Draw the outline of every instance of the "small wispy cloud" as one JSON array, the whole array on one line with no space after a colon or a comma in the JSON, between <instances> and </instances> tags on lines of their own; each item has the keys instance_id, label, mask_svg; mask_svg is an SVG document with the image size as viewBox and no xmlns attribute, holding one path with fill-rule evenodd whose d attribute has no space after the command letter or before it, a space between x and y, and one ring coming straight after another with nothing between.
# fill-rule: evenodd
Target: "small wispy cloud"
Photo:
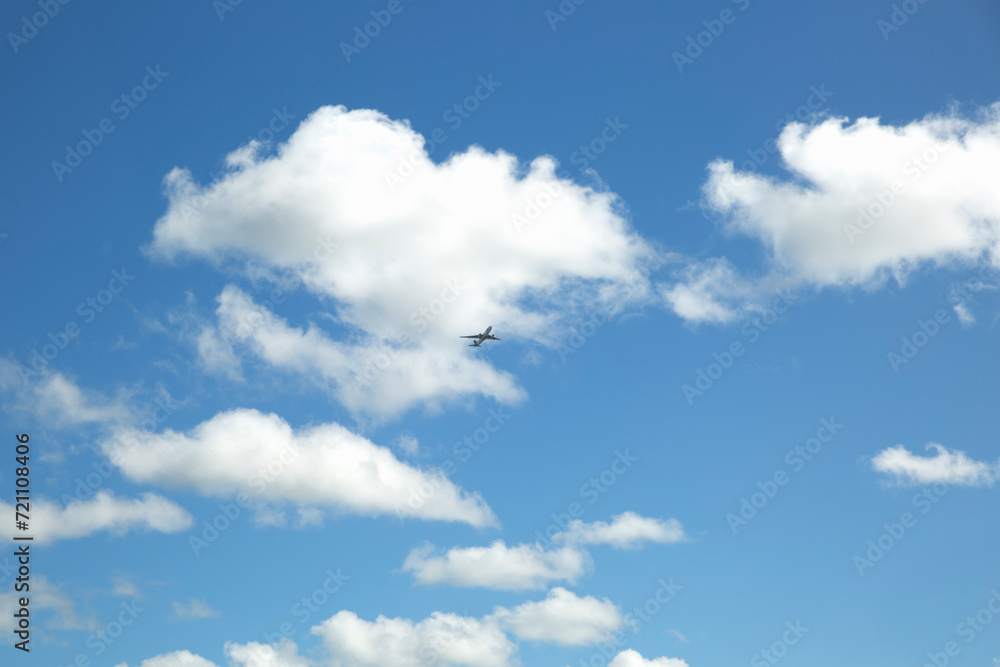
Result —
<instances>
[{"instance_id":1,"label":"small wispy cloud","mask_svg":"<svg viewBox=\"0 0 1000 667\"><path fill-rule=\"evenodd\" d=\"M132 598L140 600L143 596L140 590L133 580L131 576L123 574L115 574L111 579L113 586L111 594L115 596Z\"/></svg>"},{"instance_id":2,"label":"small wispy cloud","mask_svg":"<svg viewBox=\"0 0 1000 667\"><path fill-rule=\"evenodd\" d=\"M666 634L673 637L682 643L690 643L690 640L684 635L676 629L669 629Z\"/></svg>"},{"instance_id":3,"label":"small wispy cloud","mask_svg":"<svg viewBox=\"0 0 1000 667\"><path fill-rule=\"evenodd\" d=\"M197 620L206 618L217 617L221 614L205 602L195 598L191 598L188 603L173 602L173 612L176 617L183 620Z\"/></svg>"},{"instance_id":4,"label":"small wispy cloud","mask_svg":"<svg viewBox=\"0 0 1000 667\"><path fill-rule=\"evenodd\" d=\"M902 485L914 485L942 483L970 486L991 486L1000 476L1000 461L994 464L969 458L962 450L949 450L937 443L929 443L924 449L934 449L937 453L933 456L922 456L910 452L902 444L885 449L872 459L872 465L875 470L893 476L896 483Z\"/></svg>"}]
</instances>

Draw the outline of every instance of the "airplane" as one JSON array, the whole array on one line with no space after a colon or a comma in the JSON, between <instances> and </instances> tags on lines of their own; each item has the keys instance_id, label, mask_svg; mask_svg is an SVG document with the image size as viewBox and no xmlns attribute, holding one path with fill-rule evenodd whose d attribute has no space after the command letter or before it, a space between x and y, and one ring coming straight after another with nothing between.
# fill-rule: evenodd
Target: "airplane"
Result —
<instances>
[{"instance_id":1,"label":"airplane","mask_svg":"<svg viewBox=\"0 0 1000 667\"><path fill-rule=\"evenodd\" d=\"M469 345L471 346L478 347L486 340L500 340L500 339L490 334L492 328L491 324L483 333L474 335L464 336L460 336L460 338L475 339L475 341Z\"/></svg>"}]
</instances>

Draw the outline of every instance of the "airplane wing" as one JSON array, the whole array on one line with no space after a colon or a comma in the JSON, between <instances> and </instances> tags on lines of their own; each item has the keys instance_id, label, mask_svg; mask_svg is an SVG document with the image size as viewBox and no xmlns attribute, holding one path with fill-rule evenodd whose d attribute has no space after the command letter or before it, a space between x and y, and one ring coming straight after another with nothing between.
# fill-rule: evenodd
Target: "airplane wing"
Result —
<instances>
[{"instance_id":1,"label":"airplane wing","mask_svg":"<svg viewBox=\"0 0 1000 667\"><path fill-rule=\"evenodd\" d=\"M481 336L477 334L478 335L459 336L460 338L473 339L478 338Z\"/></svg>"}]
</instances>

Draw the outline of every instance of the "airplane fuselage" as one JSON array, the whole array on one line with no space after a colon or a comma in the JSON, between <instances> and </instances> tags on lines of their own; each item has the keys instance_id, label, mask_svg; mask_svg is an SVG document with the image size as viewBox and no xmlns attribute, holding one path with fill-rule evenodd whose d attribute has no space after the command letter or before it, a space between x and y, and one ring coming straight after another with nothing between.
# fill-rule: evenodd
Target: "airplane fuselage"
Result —
<instances>
[{"instance_id":1,"label":"airplane fuselage","mask_svg":"<svg viewBox=\"0 0 1000 667\"><path fill-rule=\"evenodd\" d=\"M472 339L474 341L469 345L475 347L480 347L484 340L501 340L491 334L492 324L485 329L484 333L466 336L459 336L462 338Z\"/></svg>"}]
</instances>

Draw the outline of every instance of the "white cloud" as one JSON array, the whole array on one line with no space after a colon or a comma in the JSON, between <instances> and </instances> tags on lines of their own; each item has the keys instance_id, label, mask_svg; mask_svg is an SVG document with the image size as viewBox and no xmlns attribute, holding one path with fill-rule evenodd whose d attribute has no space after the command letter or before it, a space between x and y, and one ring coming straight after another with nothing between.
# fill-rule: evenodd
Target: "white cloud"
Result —
<instances>
[{"instance_id":1,"label":"white cloud","mask_svg":"<svg viewBox=\"0 0 1000 667\"><path fill-rule=\"evenodd\" d=\"M88 423L104 423L127 420L131 413L123 402L104 400L96 397L94 392L84 392L74 383L58 372L48 376L36 386L35 392L41 416L51 418L65 425L72 425Z\"/></svg>"},{"instance_id":2,"label":"white cloud","mask_svg":"<svg viewBox=\"0 0 1000 667\"><path fill-rule=\"evenodd\" d=\"M311 630L322 639L336 664L346 667L440 667L458 666L479 667L507 667L517 648L504 633L496 620L489 617L479 619L438 612L417 624L408 619L380 616L373 622L366 621L349 611L341 611Z\"/></svg>"},{"instance_id":3,"label":"white cloud","mask_svg":"<svg viewBox=\"0 0 1000 667\"><path fill-rule=\"evenodd\" d=\"M893 475L898 484L924 484L943 483L970 486L992 485L1000 476L1000 460L995 464L970 459L964 452L957 450L950 451L939 444L929 443L924 449L934 449L937 453L933 456L922 456L909 452L902 444L885 449L871 460L875 471Z\"/></svg>"},{"instance_id":4,"label":"white cloud","mask_svg":"<svg viewBox=\"0 0 1000 667\"><path fill-rule=\"evenodd\" d=\"M85 618L80 615L72 598L63 591L58 585L54 584L43 575L31 573L31 586L30 611L33 625L37 625L40 619L44 618L44 627L56 630L80 630L95 631L99 626L96 617L91 611ZM22 594L11 590L11 592L0 592L0 616L10 619L20 606L18 601ZM2 642L13 645L16 636L11 632L5 632Z\"/></svg>"},{"instance_id":5,"label":"white cloud","mask_svg":"<svg viewBox=\"0 0 1000 667\"><path fill-rule=\"evenodd\" d=\"M419 451L419 441L412 434L406 433L400 435L396 443L397 448L407 455L410 456L416 456Z\"/></svg>"},{"instance_id":6,"label":"white cloud","mask_svg":"<svg viewBox=\"0 0 1000 667\"><path fill-rule=\"evenodd\" d=\"M550 543L563 546L546 549L539 544L522 544L508 547L503 540L496 540L488 547L450 548L442 554L429 544L413 549L404 561L403 570L412 572L417 584L445 584L462 587L482 587L503 590L521 590L545 588L551 583L561 581L573 582L593 569L592 557L582 546L607 544L617 548L634 549L646 541L672 543L686 540L681 523L675 519L662 520L643 517L631 511L612 517L611 523L602 522L584 523L579 520L570 520L566 531L553 534Z\"/></svg>"},{"instance_id":7,"label":"white cloud","mask_svg":"<svg viewBox=\"0 0 1000 667\"><path fill-rule=\"evenodd\" d=\"M687 320L698 322L727 322L737 315L730 304L734 301L749 298L753 295L753 287L740 277L735 267L723 258L716 258L690 264L677 272L678 283L662 288L664 297L668 305L681 317Z\"/></svg>"},{"instance_id":8,"label":"white cloud","mask_svg":"<svg viewBox=\"0 0 1000 667\"><path fill-rule=\"evenodd\" d=\"M231 667L471 667L514 667L520 664L517 655L518 645L506 632L521 640L550 642L571 647L607 641L625 623L621 612L607 600L578 596L557 587L543 601L525 603L511 610L499 607L491 614L478 618L435 611L421 621L380 615L373 621L364 620L352 611L342 610L311 628L311 634L319 638L325 651L316 652L311 660L300 654L295 643L285 638L278 645L253 642L247 644L225 643L225 653ZM217 667L214 663L187 651L177 651L146 660L135 667ZM645 660L634 650L620 652L609 665L613 667L688 667L683 660L667 658ZM123 662L116 667L129 667Z\"/></svg>"},{"instance_id":9,"label":"white cloud","mask_svg":"<svg viewBox=\"0 0 1000 667\"><path fill-rule=\"evenodd\" d=\"M958 318L963 325L970 326L976 322L975 316L971 313L966 304L960 303L954 306L953 308Z\"/></svg>"},{"instance_id":10,"label":"white cloud","mask_svg":"<svg viewBox=\"0 0 1000 667\"><path fill-rule=\"evenodd\" d=\"M785 180L735 169L732 162L718 160L709 165L709 175L704 187L704 203L709 211L722 216L726 232L758 240L767 252L763 278L744 279L721 257L687 269L679 285L665 291L669 303L682 317L699 321L723 321L737 316L753 299L781 289L839 287L876 287L892 276L902 284L908 274L922 266L969 266L984 256L1000 267L1000 189L996 188L994 167L1000 160L1000 103L981 111L977 119L966 119L954 114L928 117L900 126L883 125L877 118L861 118L849 125L846 119L829 119L817 125L788 124L777 143L790 177Z\"/></svg>"},{"instance_id":11,"label":"white cloud","mask_svg":"<svg viewBox=\"0 0 1000 667\"><path fill-rule=\"evenodd\" d=\"M318 526L322 526L324 518L323 512L319 508L313 507L298 507L297 510L298 519L296 523L297 527Z\"/></svg>"},{"instance_id":12,"label":"white cloud","mask_svg":"<svg viewBox=\"0 0 1000 667\"><path fill-rule=\"evenodd\" d=\"M133 581L131 576L119 573L111 577L113 585L111 594L116 596L140 599L144 597L137 584Z\"/></svg>"},{"instance_id":13,"label":"white cloud","mask_svg":"<svg viewBox=\"0 0 1000 667\"><path fill-rule=\"evenodd\" d=\"M688 663L682 659L662 657L647 660L638 652L632 649L628 649L619 653L608 665L608 667L688 667Z\"/></svg>"},{"instance_id":14,"label":"white cloud","mask_svg":"<svg viewBox=\"0 0 1000 667\"><path fill-rule=\"evenodd\" d=\"M371 516L398 513L404 507L407 514L423 519L458 521L478 527L496 525L494 514L478 494L469 494L453 484L438 471L425 471L398 461L388 448L379 446L334 422L294 430L279 416L242 408L218 414L184 434L168 429L158 435L134 429L121 430L103 444L104 453L133 481L167 486L188 487L208 496L234 496L240 493L271 503L291 502L303 507L323 507L341 512ZM408 501L428 487L433 489L416 509L409 510Z\"/></svg>"},{"instance_id":15,"label":"white cloud","mask_svg":"<svg viewBox=\"0 0 1000 667\"><path fill-rule=\"evenodd\" d=\"M74 380L61 373L47 370L36 371L24 381L22 374L26 369L10 359L0 358L0 390L12 398L9 406L32 415L49 426L60 428L70 428L84 425L118 423L128 421L133 418L133 412L128 403L128 395L122 394L112 399L96 391L81 388Z\"/></svg>"},{"instance_id":16,"label":"white cloud","mask_svg":"<svg viewBox=\"0 0 1000 667\"><path fill-rule=\"evenodd\" d=\"M412 550L403 564L403 570L412 572L416 582L420 584L445 584L462 587L483 587L501 590L544 589L550 582L559 581L575 582L578 578L592 569L592 560L587 552L573 547L566 547L550 551L542 551L534 545L525 544L509 547L501 540L496 540L488 547L451 548L442 555L436 555L434 546L428 545Z\"/></svg>"},{"instance_id":17,"label":"white cloud","mask_svg":"<svg viewBox=\"0 0 1000 667\"><path fill-rule=\"evenodd\" d=\"M245 149L222 179L206 186L196 185L187 171L175 170L166 178L170 206L155 228L150 254L169 260L188 255L237 266L249 277L291 275L313 293L331 298L336 321L350 334L331 343L368 351L367 359L388 352L412 352L397 361L401 377L419 377L424 357L452 349L454 334L493 323L512 337L553 345L565 331L569 318L586 306L614 302L643 304L658 293L681 317L693 321L729 321L780 289L877 286L891 276L901 282L919 266L968 265L985 256L1000 267L1000 198L991 179L991 166L1000 159L1000 103L969 119L954 114L930 116L898 127L882 124L877 118L829 119L816 125L788 124L777 143L790 176L786 181L736 169L731 161L713 161L704 188L704 207L723 218L725 231L760 241L767 255L758 277L743 277L724 256L696 262L679 271L675 284L653 285L639 269L664 258L628 228L616 197L558 179L552 159L542 157L520 172L513 156L472 148L436 166L422 150L423 139L407 126L370 110L319 109L272 158ZM349 396L356 370L335 364L324 371L338 393L353 399L352 410L383 412L375 395ZM394 409L393 415L415 404L453 399L475 391L461 382L442 382L447 388L417 388ZM208 365L231 370L233 362L223 336L205 333L201 351ZM465 285L453 299L461 306L428 311L449 283ZM405 160L414 164L414 173L393 189L385 181ZM536 218L529 225L511 222L543 194Z\"/></svg>"},{"instance_id":18,"label":"white cloud","mask_svg":"<svg viewBox=\"0 0 1000 667\"><path fill-rule=\"evenodd\" d=\"M251 353L273 368L307 377L355 413L364 412L376 418L384 418L398 414L420 403L435 407L450 397L476 394L509 404L523 400L527 396L509 373L496 370L486 361L467 354L456 337L449 338L447 345L421 343L405 346L367 338L362 342L343 342L335 340L314 324L303 330L290 326L287 321L255 303L245 292L229 284L218 297L217 328L203 330L198 340L199 353L207 369L220 369L234 378L240 374L237 351Z\"/></svg>"},{"instance_id":19,"label":"white cloud","mask_svg":"<svg viewBox=\"0 0 1000 667\"><path fill-rule=\"evenodd\" d=\"M173 611L175 616L181 619L188 620L195 620L219 616L219 612L202 600L191 598L188 603L183 603L176 601L173 602Z\"/></svg>"},{"instance_id":20,"label":"white cloud","mask_svg":"<svg viewBox=\"0 0 1000 667\"><path fill-rule=\"evenodd\" d=\"M683 634L679 631L675 629L668 629L667 634L675 638L680 642L685 644L691 641Z\"/></svg>"},{"instance_id":21,"label":"white cloud","mask_svg":"<svg viewBox=\"0 0 1000 667\"><path fill-rule=\"evenodd\" d=\"M310 667L313 663L304 657L299 655L296 644L285 637L278 645L253 642L243 645L231 642L227 643L225 647L226 655L233 667Z\"/></svg>"},{"instance_id":22,"label":"white cloud","mask_svg":"<svg viewBox=\"0 0 1000 667\"><path fill-rule=\"evenodd\" d=\"M248 341L256 354L289 370L307 368L331 382L338 397L360 412L385 412L378 391L353 394L346 388L355 381L354 355L366 361L382 353L394 353L390 382L415 381L414 387L396 387L402 396L391 410L483 393L508 402L518 397L511 380L498 372L482 373L489 365L479 352L460 345L457 335L478 332L491 323L506 342L528 339L552 346L566 334L573 316L598 305L648 304L656 294L643 267L662 261L658 251L631 230L622 206L613 193L599 192L556 177L554 160L542 157L525 166L507 153L488 153L475 146L439 165L427 158L422 138L404 122L394 121L376 111L323 107L309 116L273 157L238 148L227 173L216 182L202 187L183 169L175 169L164 179L170 207L155 225L149 255L170 261L189 256L236 268L249 278L291 279L322 299L340 328L336 338L323 339L318 329L292 329L273 321ZM219 336L201 341L205 360L219 368L233 368L222 341L231 333L222 321ZM229 294L222 297L220 318L241 314ZM386 183L407 160L414 170L401 184ZM310 367L322 357L323 368ZM318 340L322 351L310 350Z\"/></svg>"},{"instance_id":23,"label":"white cloud","mask_svg":"<svg viewBox=\"0 0 1000 667\"><path fill-rule=\"evenodd\" d=\"M686 540L682 525L675 519L663 520L644 517L632 512L625 513L612 517L612 523L598 521L590 523L585 523L578 519L572 520L568 525L566 531L555 535L552 541L581 545L594 545L607 544L620 549L633 549L641 546L643 542L672 543Z\"/></svg>"},{"instance_id":24,"label":"white cloud","mask_svg":"<svg viewBox=\"0 0 1000 667\"><path fill-rule=\"evenodd\" d=\"M299 655L296 644L288 639L284 639L276 645L251 642L244 644L229 642L225 644L225 651L230 667L310 667L313 663ZM219 667L213 662L186 650L181 650L149 658L140 663L135 667ZM115 667L128 667L128 663L122 662Z\"/></svg>"},{"instance_id":25,"label":"white cloud","mask_svg":"<svg viewBox=\"0 0 1000 667\"><path fill-rule=\"evenodd\" d=\"M225 339L223 335L213 327L204 326L194 339L199 359L206 370L210 372L223 374L234 380L239 381L243 380L240 358L236 355L232 339Z\"/></svg>"},{"instance_id":26,"label":"white cloud","mask_svg":"<svg viewBox=\"0 0 1000 667\"><path fill-rule=\"evenodd\" d=\"M54 584L42 575L32 575L33 580L31 603L37 610L44 609L53 611L53 616L46 622L46 626L55 629L80 630L95 630L99 627L96 616L92 611L83 616L77 611L75 601L59 586ZM13 599L19 597L15 595Z\"/></svg>"},{"instance_id":27,"label":"white cloud","mask_svg":"<svg viewBox=\"0 0 1000 667\"><path fill-rule=\"evenodd\" d=\"M110 490L100 490L92 498L85 500L73 500L64 507L43 498L33 500L30 527L36 543L47 544L60 540L82 538L97 532L109 532L117 536L139 529L168 533L178 532L191 526L193 522L191 515L177 504L154 493L145 493L138 499L117 498ZM0 501L0 511L13 517L14 507Z\"/></svg>"},{"instance_id":28,"label":"white cloud","mask_svg":"<svg viewBox=\"0 0 1000 667\"><path fill-rule=\"evenodd\" d=\"M231 667L512 667L516 646L501 629L496 619L490 616L479 619L434 611L427 619L415 623L409 619L380 616L374 621L366 621L349 611L342 611L310 629L320 639L329 656L314 661L300 655L295 642L285 639L276 645L251 642L244 644L229 642L225 644L225 653ZM214 663L184 649L145 660L135 667L219 667ZM129 667L125 662L115 667Z\"/></svg>"},{"instance_id":29,"label":"white cloud","mask_svg":"<svg viewBox=\"0 0 1000 667\"><path fill-rule=\"evenodd\" d=\"M618 608L608 599L600 599L590 596L582 598L563 588L557 587L550 590L547 599L537 602L526 602L510 610L499 608L494 614L505 628L522 640L554 642L566 646L589 645L611 640L612 634L623 627L624 617Z\"/></svg>"},{"instance_id":30,"label":"white cloud","mask_svg":"<svg viewBox=\"0 0 1000 667\"><path fill-rule=\"evenodd\" d=\"M185 650L181 650L147 659L137 665L137 667L218 667L215 663ZM114 667L128 667L128 664L123 662Z\"/></svg>"}]
</instances>

